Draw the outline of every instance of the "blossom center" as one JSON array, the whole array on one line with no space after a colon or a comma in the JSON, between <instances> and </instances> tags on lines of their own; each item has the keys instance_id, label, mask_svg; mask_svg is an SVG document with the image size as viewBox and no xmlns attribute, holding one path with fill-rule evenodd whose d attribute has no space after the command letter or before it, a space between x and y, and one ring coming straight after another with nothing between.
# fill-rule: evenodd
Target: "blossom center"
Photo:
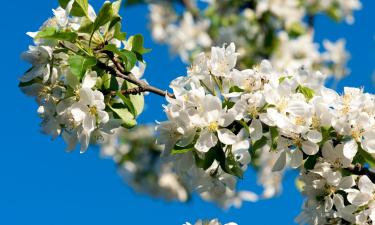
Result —
<instances>
[{"instance_id":1,"label":"blossom center","mask_svg":"<svg viewBox=\"0 0 375 225\"><path fill-rule=\"evenodd\" d=\"M89 113L94 116L98 115L97 114L97 110L96 106L90 106L89 109Z\"/></svg>"},{"instance_id":2,"label":"blossom center","mask_svg":"<svg viewBox=\"0 0 375 225\"><path fill-rule=\"evenodd\" d=\"M207 126L208 131L213 132L217 131L219 127L217 122L211 122L208 126L208 128Z\"/></svg>"}]
</instances>

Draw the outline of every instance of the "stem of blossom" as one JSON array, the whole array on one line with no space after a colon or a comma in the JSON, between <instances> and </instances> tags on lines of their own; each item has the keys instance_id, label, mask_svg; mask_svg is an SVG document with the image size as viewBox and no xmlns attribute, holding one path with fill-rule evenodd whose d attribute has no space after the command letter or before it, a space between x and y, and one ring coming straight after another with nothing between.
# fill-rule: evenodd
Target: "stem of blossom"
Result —
<instances>
[{"instance_id":1,"label":"stem of blossom","mask_svg":"<svg viewBox=\"0 0 375 225\"><path fill-rule=\"evenodd\" d=\"M367 168L358 163L358 164L350 166L350 167L344 169L351 173L357 175L365 175L369 177L371 181L375 183L375 173L371 171Z\"/></svg>"}]
</instances>

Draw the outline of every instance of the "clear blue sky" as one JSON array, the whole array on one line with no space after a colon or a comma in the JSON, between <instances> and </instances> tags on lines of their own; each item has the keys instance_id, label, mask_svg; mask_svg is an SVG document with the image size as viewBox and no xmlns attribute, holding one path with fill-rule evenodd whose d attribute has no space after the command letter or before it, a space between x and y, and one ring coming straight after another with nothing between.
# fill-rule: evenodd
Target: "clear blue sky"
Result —
<instances>
[{"instance_id":1,"label":"clear blue sky","mask_svg":"<svg viewBox=\"0 0 375 225\"><path fill-rule=\"evenodd\" d=\"M61 139L52 142L49 137L39 133L39 120L36 114L36 103L22 94L17 87L18 79L29 66L21 61L19 55L32 42L24 33L28 31L35 31L52 14L51 9L57 6L57 0L14 0L2 2L1 19L1 45L3 53L0 55L2 68L1 103L0 117L2 121L0 140L0 225L86 225L154 224L179 225L186 221L194 221L199 218L218 218L224 222L235 221L242 225L249 224L293 224L293 219L300 211L302 198L293 185L296 173L288 173L285 180L283 194L275 199L255 203L247 203L240 209L232 209L225 212L213 205L202 201L196 197L188 204L169 203L136 194L126 186L116 172L115 165L109 160L102 160L98 155L98 149L92 148L83 155L77 151L70 154L64 152L65 146ZM316 23L317 29L317 40L320 41L325 37L335 40L344 36L352 56L349 66L352 70L351 76L342 81L339 86L364 86L366 91L374 92L371 76L375 68L375 24L375 1L363 0L364 9L356 14L356 23L351 27L343 23L337 24L323 17L319 17ZM145 57L148 63L146 78L150 82L166 88L170 80L177 75L184 75L186 66L176 57L170 57L167 47L154 44L150 38L147 28L147 9L143 6L121 10L126 30L129 34L142 33L146 38L146 46L154 50ZM147 109L141 117L141 122L150 122L164 119L161 106L163 99L149 95ZM247 181L240 185L259 190L255 185L253 174L247 174ZM98 8L103 0L90 1Z\"/></svg>"}]
</instances>

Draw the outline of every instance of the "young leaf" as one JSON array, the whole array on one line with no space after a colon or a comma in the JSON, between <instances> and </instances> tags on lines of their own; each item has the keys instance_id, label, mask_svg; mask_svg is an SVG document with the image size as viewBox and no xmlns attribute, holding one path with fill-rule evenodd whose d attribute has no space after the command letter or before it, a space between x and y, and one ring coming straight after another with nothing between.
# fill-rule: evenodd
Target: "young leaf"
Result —
<instances>
[{"instance_id":1,"label":"young leaf","mask_svg":"<svg viewBox=\"0 0 375 225\"><path fill-rule=\"evenodd\" d=\"M358 145L359 149L358 153L359 151L359 153L369 165L372 169L373 168L375 167L375 159L371 154L364 150L362 148L360 145Z\"/></svg>"},{"instance_id":2,"label":"young leaf","mask_svg":"<svg viewBox=\"0 0 375 225\"><path fill-rule=\"evenodd\" d=\"M129 97L124 95L120 92L116 92L118 93L116 94L123 102L128 108L129 110L133 115L135 117L137 116L136 111L133 104L129 98Z\"/></svg>"},{"instance_id":3,"label":"young leaf","mask_svg":"<svg viewBox=\"0 0 375 225\"><path fill-rule=\"evenodd\" d=\"M301 85L297 87L297 92L302 93L308 101L309 100L313 98L315 94L314 90L304 86L302 86Z\"/></svg>"},{"instance_id":4,"label":"young leaf","mask_svg":"<svg viewBox=\"0 0 375 225\"><path fill-rule=\"evenodd\" d=\"M139 94L135 95L129 95L125 97L128 97L131 103L134 110L134 115L137 116L141 114L144 108L144 98L143 94ZM124 90L133 88L137 87L137 86L133 84L126 81L125 80L121 89Z\"/></svg>"},{"instance_id":5,"label":"young leaf","mask_svg":"<svg viewBox=\"0 0 375 225\"><path fill-rule=\"evenodd\" d=\"M112 4L111 2L106 1L103 5L99 12L97 17L96 18L94 22L94 26L93 31L94 32L100 28L100 27L104 25L110 21L111 21L112 17L114 13L113 11Z\"/></svg>"},{"instance_id":6,"label":"young leaf","mask_svg":"<svg viewBox=\"0 0 375 225\"><path fill-rule=\"evenodd\" d=\"M107 73L102 76L102 83L103 87L105 90L116 91L119 89L119 85L115 77L110 74Z\"/></svg>"},{"instance_id":7,"label":"young leaf","mask_svg":"<svg viewBox=\"0 0 375 225\"><path fill-rule=\"evenodd\" d=\"M124 49L122 50L121 50L119 55L123 60L125 64L125 67L126 71L131 71L131 70L135 65L137 61L137 56L132 52Z\"/></svg>"},{"instance_id":8,"label":"young leaf","mask_svg":"<svg viewBox=\"0 0 375 225\"><path fill-rule=\"evenodd\" d=\"M252 156L255 155L256 151L261 148L267 144L268 138L265 136L262 137L262 138L254 142L255 143L251 146L250 151L250 153Z\"/></svg>"},{"instance_id":9,"label":"young leaf","mask_svg":"<svg viewBox=\"0 0 375 225\"><path fill-rule=\"evenodd\" d=\"M84 33L91 34L93 31L94 27L94 23L90 20L86 18L82 20L81 25L78 31L82 33Z\"/></svg>"},{"instance_id":10,"label":"young leaf","mask_svg":"<svg viewBox=\"0 0 375 225\"><path fill-rule=\"evenodd\" d=\"M80 17L84 17L84 16L88 17L88 0L75 0L72 6L70 13L73 16Z\"/></svg>"},{"instance_id":11,"label":"young leaf","mask_svg":"<svg viewBox=\"0 0 375 225\"><path fill-rule=\"evenodd\" d=\"M137 61L137 59L136 55L132 52L124 49L122 50L116 49L118 48L114 45L110 44L104 47L104 50L110 51L118 55L122 60L124 62L126 71L130 71L135 65Z\"/></svg>"},{"instance_id":12,"label":"young leaf","mask_svg":"<svg viewBox=\"0 0 375 225\"><path fill-rule=\"evenodd\" d=\"M147 53L151 51L151 49L147 49L143 47L144 41L143 36L139 34L137 34L135 35L130 37L128 41L131 47L131 50L134 52L136 52L142 55L143 54Z\"/></svg>"},{"instance_id":13,"label":"young leaf","mask_svg":"<svg viewBox=\"0 0 375 225\"><path fill-rule=\"evenodd\" d=\"M279 134L279 133L276 127L270 127L269 130L270 128L271 142L272 143L271 146L274 151L277 147L277 142Z\"/></svg>"},{"instance_id":14,"label":"young leaf","mask_svg":"<svg viewBox=\"0 0 375 225\"><path fill-rule=\"evenodd\" d=\"M57 0L59 1L59 5L63 8L65 9L70 1L71 0Z\"/></svg>"},{"instance_id":15,"label":"young leaf","mask_svg":"<svg viewBox=\"0 0 375 225\"><path fill-rule=\"evenodd\" d=\"M96 65L97 61L95 57L85 57L78 55L74 55L69 58L68 62L72 73L79 78L80 81L84 75L85 75L86 71L95 65Z\"/></svg>"},{"instance_id":16,"label":"young leaf","mask_svg":"<svg viewBox=\"0 0 375 225\"><path fill-rule=\"evenodd\" d=\"M75 42L78 36L78 34L74 32L64 31L59 31L54 27L48 27L44 29L40 31L39 31L35 38L38 39L42 38L43 39L61 40L64 41Z\"/></svg>"},{"instance_id":17,"label":"young leaf","mask_svg":"<svg viewBox=\"0 0 375 225\"><path fill-rule=\"evenodd\" d=\"M131 128L137 125L137 123L132 113L131 114L127 108L116 108L113 106L109 106L109 107L115 114L116 115L123 121L122 126L126 128Z\"/></svg>"}]
</instances>

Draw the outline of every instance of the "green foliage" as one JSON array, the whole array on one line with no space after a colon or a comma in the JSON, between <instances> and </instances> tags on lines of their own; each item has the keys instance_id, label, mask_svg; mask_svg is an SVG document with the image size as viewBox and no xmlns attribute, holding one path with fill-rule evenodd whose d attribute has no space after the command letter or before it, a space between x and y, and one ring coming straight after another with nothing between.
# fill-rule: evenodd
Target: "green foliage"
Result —
<instances>
[{"instance_id":1,"label":"green foliage","mask_svg":"<svg viewBox=\"0 0 375 225\"><path fill-rule=\"evenodd\" d=\"M306 33L306 29L305 28L301 23L297 22L295 23L293 23L288 30L289 35L292 37L297 37L305 33Z\"/></svg>"},{"instance_id":2,"label":"green foliage","mask_svg":"<svg viewBox=\"0 0 375 225\"><path fill-rule=\"evenodd\" d=\"M106 1L103 5L98 14L94 22L93 29L92 33L93 32L97 31L100 27L106 24L111 21L114 14L111 2Z\"/></svg>"},{"instance_id":3,"label":"green foliage","mask_svg":"<svg viewBox=\"0 0 375 225\"><path fill-rule=\"evenodd\" d=\"M135 65L137 61L137 59L136 55L132 52L124 49L120 50L114 45L113 44L109 44L104 47L104 50L110 51L119 56L122 60L125 66L125 70L129 72Z\"/></svg>"},{"instance_id":4,"label":"green foliage","mask_svg":"<svg viewBox=\"0 0 375 225\"><path fill-rule=\"evenodd\" d=\"M70 13L72 16L83 17L88 17L88 0L75 0L72 6Z\"/></svg>"},{"instance_id":5,"label":"green foliage","mask_svg":"<svg viewBox=\"0 0 375 225\"><path fill-rule=\"evenodd\" d=\"M141 114L144 108L144 98L143 94L139 94L135 95L128 95L125 97L129 98L130 101L134 110L133 114L135 115L133 116L137 116ZM121 89L124 90L133 88L137 87L136 85L126 81L125 80Z\"/></svg>"},{"instance_id":6,"label":"green foliage","mask_svg":"<svg viewBox=\"0 0 375 225\"><path fill-rule=\"evenodd\" d=\"M47 27L40 31L39 31L35 38L38 39L44 39L59 40L64 41L75 42L78 36L78 34L74 32L66 31L60 31L55 28L56 27Z\"/></svg>"},{"instance_id":7,"label":"green foliage","mask_svg":"<svg viewBox=\"0 0 375 225\"><path fill-rule=\"evenodd\" d=\"M279 134L279 133L276 127L270 127L269 130L270 130L271 142L271 149L275 150L276 148L277 150L277 142Z\"/></svg>"},{"instance_id":8,"label":"green foliage","mask_svg":"<svg viewBox=\"0 0 375 225\"><path fill-rule=\"evenodd\" d=\"M97 61L95 57L86 57L78 55L71 55L68 61L71 71L74 75L78 77L79 80L83 79L82 78L85 74L87 70L96 65Z\"/></svg>"},{"instance_id":9,"label":"green foliage","mask_svg":"<svg viewBox=\"0 0 375 225\"><path fill-rule=\"evenodd\" d=\"M237 86L233 86L229 89L229 93L236 92L242 92L245 91Z\"/></svg>"},{"instance_id":10,"label":"green foliage","mask_svg":"<svg viewBox=\"0 0 375 225\"><path fill-rule=\"evenodd\" d=\"M63 8L65 9L67 6L67 4L71 1L69 0L57 0L59 1L59 5Z\"/></svg>"},{"instance_id":11,"label":"green foliage","mask_svg":"<svg viewBox=\"0 0 375 225\"><path fill-rule=\"evenodd\" d=\"M296 91L304 95L307 100L311 100L313 98L315 94L314 90L305 86L300 85L298 86Z\"/></svg>"},{"instance_id":12,"label":"green foliage","mask_svg":"<svg viewBox=\"0 0 375 225\"><path fill-rule=\"evenodd\" d=\"M371 154L364 150L362 148L359 144L358 146L359 150L358 151L359 155L364 159L366 163L368 163L371 168L374 168L375 166L375 159Z\"/></svg>"},{"instance_id":13,"label":"green foliage","mask_svg":"<svg viewBox=\"0 0 375 225\"><path fill-rule=\"evenodd\" d=\"M143 36L139 34L137 34L135 35L130 37L128 41L128 43L131 47L131 51L141 54L141 55L147 53L151 51L151 49L147 49L143 47L144 41Z\"/></svg>"},{"instance_id":14,"label":"green foliage","mask_svg":"<svg viewBox=\"0 0 375 225\"><path fill-rule=\"evenodd\" d=\"M114 104L111 106L108 107L113 111L115 116L122 120L122 126L126 128L131 128L137 125L137 123L134 116L127 108L120 104Z\"/></svg>"},{"instance_id":15,"label":"green foliage","mask_svg":"<svg viewBox=\"0 0 375 225\"><path fill-rule=\"evenodd\" d=\"M260 149L266 145L268 141L268 138L264 136L262 138L258 140L253 143L250 149L250 153L252 157L253 156L257 153L255 152Z\"/></svg>"},{"instance_id":16,"label":"green foliage","mask_svg":"<svg viewBox=\"0 0 375 225\"><path fill-rule=\"evenodd\" d=\"M119 89L119 85L115 77L115 76L112 75L108 73L106 73L101 77L102 81L102 85L104 90L113 91L117 91Z\"/></svg>"}]
</instances>

